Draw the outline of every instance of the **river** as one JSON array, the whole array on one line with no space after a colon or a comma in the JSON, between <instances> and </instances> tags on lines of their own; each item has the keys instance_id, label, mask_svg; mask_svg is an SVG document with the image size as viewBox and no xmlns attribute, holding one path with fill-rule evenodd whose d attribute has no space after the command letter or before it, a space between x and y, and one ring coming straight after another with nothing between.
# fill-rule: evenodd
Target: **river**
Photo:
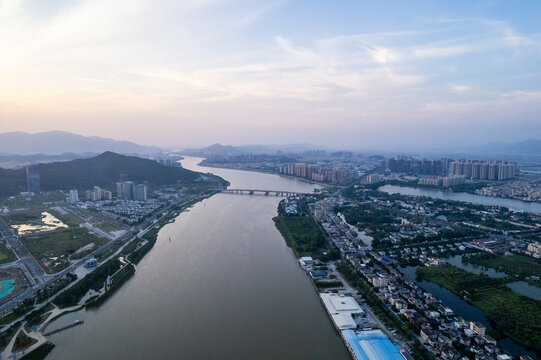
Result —
<instances>
[{"instance_id":1,"label":"river","mask_svg":"<svg viewBox=\"0 0 541 360\"><path fill-rule=\"evenodd\" d=\"M541 214L541 203L530 202L526 202L518 200L495 197L484 196L462 192L443 191L435 189L390 185L384 185L377 190L392 194L398 193L398 194L414 196L423 196L445 200L449 200L469 203L487 206L498 206L521 211L538 214Z\"/></svg>"},{"instance_id":2,"label":"river","mask_svg":"<svg viewBox=\"0 0 541 360\"><path fill-rule=\"evenodd\" d=\"M160 231L156 245L137 266L136 274L97 310L83 310L66 315L49 326L50 331L79 319L86 321L82 326L51 336L51 341L57 345L46 359L72 360L122 359L351 359L342 340L335 330L307 276L300 267L291 249L287 246L272 222L280 197L218 194L196 204L188 211L182 213ZM314 185L290 178L245 171L198 167L199 158L186 158L182 163L185 168L216 174L229 181L233 188L285 190L304 192L313 192Z\"/></svg>"}]
</instances>

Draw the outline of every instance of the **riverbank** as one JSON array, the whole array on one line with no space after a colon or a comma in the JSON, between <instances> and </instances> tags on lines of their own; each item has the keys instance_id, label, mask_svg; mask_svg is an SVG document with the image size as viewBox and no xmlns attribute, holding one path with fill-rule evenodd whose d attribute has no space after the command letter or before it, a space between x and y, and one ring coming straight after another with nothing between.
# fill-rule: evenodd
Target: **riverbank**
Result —
<instances>
[{"instance_id":1,"label":"riverbank","mask_svg":"<svg viewBox=\"0 0 541 360\"><path fill-rule=\"evenodd\" d=\"M277 171L267 170L262 169L244 168L229 167L223 166L218 166L209 164L205 164L202 160L198 165L210 168L215 168L222 169L243 171L247 171L264 174L276 175L284 177L293 179L300 180L307 183L314 184L326 187L331 187L344 188L347 186L339 185L334 185L326 183L300 177L292 175L281 173Z\"/></svg>"},{"instance_id":2,"label":"riverbank","mask_svg":"<svg viewBox=\"0 0 541 360\"><path fill-rule=\"evenodd\" d=\"M428 267L418 268L416 274L420 277L447 289L459 297L463 297L484 312L499 337L506 336L512 339L518 344L534 350L541 355L541 334L538 329L541 322L541 302L517 294L506 286L508 279L504 278L493 279L486 276L477 275L450 265L445 265L438 267Z\"/></svg>"},{"instance_id":3,"label":"riverbank","mask_svg":"<svg viewBox=\"0 0 541 360\"><path fill-rule=\"evenodd\" d=\"M25 356L32 356L35 350L41 352L41 346L47 342L44 332L48 325L69 313L85 308L97 308L105 302L135 274L135 266L152 248L156 242L158 232L181 212L193 205L218 193L215 191L197 198L174 206L165 214L145 230L141 231L138 235L118 248L115 253L110 255L107 260L95 270L67 289L58 293L50 302L58 306L47 318L43 325L29 333L30 337L38 341L35 344L14 356L10 352L5 354L16 359ZM112 281L104 286L108 277ZM53 348L47 347L48 352Z\"/></svg>"},{"instance_id":4,"label":"riverbank","mask_svg":"<svg viewBox=\"0 0 541 360\"><path fill-rule=\"evenodd\" d=\"M322 240L327 241L318 224L310 217L294 217L278 216L273 218L276 227L279 231L284 241L291 249L298 261L301 257L308 256L320 256L323 254L319 251L316 253L311 251L307 251L305 242L299 242L300 235L306 235L305 231L300 230L308 230L308 236L302 236L302 240L315 236L318 240L319 244ZM314 278L310 276L308 270L303 268L299 261L299 266L304 270L313 288L319 299L320 303L337 333L341 338L352 359L355 359L355 355L347 340L329 312L320 295L320 289ZM343 288L344 285L341 281L339 288ZM294 223L288 221L295 218Z\"/></svg>"},{"instance_id":5,"label":"riverbank","mask_svg":"<svg viewBox=\"0 0 541 360\"><path fill-rule=\"evenodd\" d=\"M541 214L541 203L533 202L527 202L520 200L486 196L473 194L462 192L446 192L439 189L432 189L408 186L388 185L383 185L377 184L376 190L392 194L397 194L409 196L418 196L449 201L464 202L478 205L489 206L495 206L510 209L516 211L522 211L537 214Z\"/></svg>"},{"instance_id":6,"label":"riverbank","mask_svg":"<svg viewBox=\"0 0 541 360\"><path fill-rule=\"evenodd\" d=\"M157 243L138 265L136 274L97 311L78 311L52 324L57 329L78 319L85 321L85 325L53 336L51 340L57 345L48 357L57 360L111 358L140 360L152 358L177 358L179 354L188 359L294 359L307 358L315 360L337 359L351 359L342 341L336 333L304 273L300 271L298 262L270 220L275 214L280 197L273 197L218 194L197 204L179 215L160 230ZM315 186L283 177L252 172L203 168L196 166L200 159L186 158L182 163L183 167L205 173L212 172L231 182L231 187L250 189L281 189L301 193L311 192Z\"/></svg>"}]
</instances>

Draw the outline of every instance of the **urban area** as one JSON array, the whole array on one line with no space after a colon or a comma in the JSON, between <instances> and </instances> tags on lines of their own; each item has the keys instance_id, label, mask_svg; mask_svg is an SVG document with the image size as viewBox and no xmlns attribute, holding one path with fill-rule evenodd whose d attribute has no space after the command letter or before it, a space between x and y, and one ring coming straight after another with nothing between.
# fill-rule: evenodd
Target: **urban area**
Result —
<instances>
[{"instance_id":1,"label":"urban area","mask_svg":"<svg viewBox=\"0 0 541 360\"><path fill-rule=\"evenodd\" d=\"M341 152L329 154L321 151L309 151L299 154L276 155L208 156L202 165L265 172L296 177L322 185L312 193L277 192L263 195L286 196L280 203L274 223L310 278L322 304L354 359L469 359L474 360L537 359L541 351L541 261L541 204L536 202L539 196L539 174L522 172L517 162L443 159L432 160ZM199 174L189 181L160 186L151 181L132 180L128 174L119 174L113 186L93 185L85 189L42 191L40 172L47 171L45 165L28 165L25 169L27 191L6 198L0 205L1 254L0 346L4 358L20 358L33 350L53 346L48 340L49 335L80 325L81 321L64 328L50 329L49 324L60 315L84 307L98 307L135 272L135 265L155 244L158 231L191 204L222 191L254 195L254 191L227 189L227 183L209 174ZM162 171L184 171L176 158L156 160L139 159L155 173ZM513 201L514 207L494 201Z\"/></svg>"}]
</instances>

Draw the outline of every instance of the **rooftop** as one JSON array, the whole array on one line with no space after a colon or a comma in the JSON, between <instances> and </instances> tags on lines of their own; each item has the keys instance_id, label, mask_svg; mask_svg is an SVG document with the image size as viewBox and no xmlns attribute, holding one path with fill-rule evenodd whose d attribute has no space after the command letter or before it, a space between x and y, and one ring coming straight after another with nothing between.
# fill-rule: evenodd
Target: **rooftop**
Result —
<instances>
[{"instance_id":1,"label":"rooftop","mask_svg":"<svg viewBox=\"0 0 541 360\"><path fill-rule=\"evenodd\" d=\"M356 360L404 360L398 349L385 335L381 330L376 330L364 331L357 333L351 330L344 330L342 333L353 353Z\"/></svg>"}]
</instances>

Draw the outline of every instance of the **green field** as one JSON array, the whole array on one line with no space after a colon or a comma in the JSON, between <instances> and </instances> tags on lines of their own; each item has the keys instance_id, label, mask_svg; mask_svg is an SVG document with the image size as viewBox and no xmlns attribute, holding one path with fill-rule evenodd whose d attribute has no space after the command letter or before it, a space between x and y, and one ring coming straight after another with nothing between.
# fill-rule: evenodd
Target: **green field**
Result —
<instances>
[{"instance_id":1,"label":"green field","mask_svg":"<svg viewBox=\"0 0 541 360\"><path fill-rule=\"evenodd\" d=\"M37 341L37 340L26 335L22 329L18 334L14 343L12 351L16 351L28 348L29 347L38 342Z\"/></svg>"},{"instance_id":2,"label":"green field","mask_svg":"<svg viewBox=\"0 0 541 360\"><path fill-rule=\"evenodd\" d=\"M12 225L23 224L27 224L34 225L41 224L42 214L41 216L42 211L30 211L28 212L12 213L4 216L4 218L8 224Z\"/></svg>"},{"instance_id":3,"label":"green field","mask_svg":"<svg viewBox=\"0 0 541 360\"><path fill-rule=\"evenodd\" d=\"M1 243L0 246L0 264L12 262L17 260L16 256L15 255L11 250L6 247L5 243Z\"/></svg>"},{"instance_id":4,"label":"green field","mask_svg":"<svg viewBox=\"0 0 541 360\"><path fill-rule=\"evenodd\" d=\"M61 228L65 228L69 225L64 224L60 219L55 216L54 212L49 212L47 209L42 211L28 211L16 213L12 213L4 216L4 218L9 225L21 236L25 236L41 232L52 231Z\"/></svg>"},{"instance_id":5,"label":"green field","mask_svg":"<svg viewBox=\"0 0 541 360\"><path fill-rule=\"evenodd\" d=\"M3 351L8 344L19 329L22 323L18 322L11 326L6 330L0 333L0 352Z\"/></svg>"},{"instance_id":6,"label":"green field","mask_svg":"<svg viewBox=\"0 0 541 360\"><path fill-rule=\"evenodd\" d=\"M541 354L541 301L537 301L515 293L504 284L512 279L506 278L492 279L485 275L477 275L450 265L439 267L421 267L417 269L417 275L425 279L446 288L461 297L465 295L471 300L472 304L479 308L484 312L496 331L505 336L509 337L519 344L533 349Z\"/></svg>"},{"instance_id":7,"label":"green field","mask_svg":"<svg viewBox=\"0 0 541 360\"><path fill-rule=\"evenodd\" d=\"M86 229L77 228L61 231L51 232L33 236L29 236L21 239L27 250L37 259L47 272L54 273L60 271L69 265L69 260L70 256L77 258L85 255L89 250L85 251L77 255L76 252L89 244L94 243L93 250L107 243L107 239L98 237L88 233Z\"/></svg>"},{"instance_id":8,"label":"green field","mask_svg":"<svg viewBox=\"0 0 541 360\"><path fill-rule=\"evenodd\" d=\"M306 256L310 256L324 260L329 260L322 253L328 251L327 257L335 256L338 250L330 245L323 232L315 221L311 217L305 216L276 216L273 220L276 226L284 238L287 245L293 248L299 257Z\"/></svg>"}]
</instances>

